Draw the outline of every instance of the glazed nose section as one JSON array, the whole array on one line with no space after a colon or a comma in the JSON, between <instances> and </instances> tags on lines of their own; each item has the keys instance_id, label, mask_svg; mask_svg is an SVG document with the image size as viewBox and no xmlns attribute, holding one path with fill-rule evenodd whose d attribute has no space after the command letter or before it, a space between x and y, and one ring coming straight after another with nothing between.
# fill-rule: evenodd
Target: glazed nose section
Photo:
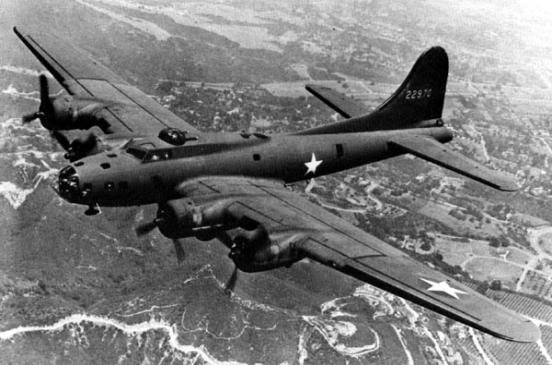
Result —
<instances>
[{"instance_id":1,"label":"glazed nose section","mask_svg":"<svg viewBox=\"0 0 552 365\"><path fill-rule=\"evenodd\" d=\"M60 196L69 201L74 200L80 196L79 178L78 177L75 168L71 166L67 166L61 170L59 174L58 186L57 190Z\"/></svg>"}]
</instances>

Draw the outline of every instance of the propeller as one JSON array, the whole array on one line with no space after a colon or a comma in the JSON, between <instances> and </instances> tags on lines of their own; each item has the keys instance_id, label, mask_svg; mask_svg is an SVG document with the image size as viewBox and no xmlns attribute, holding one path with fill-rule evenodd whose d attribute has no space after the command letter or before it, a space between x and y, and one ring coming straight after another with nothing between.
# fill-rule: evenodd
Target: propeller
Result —
<instances>
[{"instance_id":1,"label":"propeller","mask_svg":"<svg viewBox=\"0 0 552 365\"><path fill-rule=\"evenodd\" d=\"M238 268L235 263L233 259L232 260L234 267L232 273L225 285L224 290L227 295L230 295L234 290L238 277ZM230 236L226 231L221 231L216 234L217 239L223 243L226 246L231 249L232 249L235 243ZM229 257L232 258L231 254L229 254Z\"/></svg>"},{"instance_id":2,"label":"propeller","mask_svg":"<svg viewBox=\"0 0 552 365\"><path fill-rule=\"evenodd\" d=\"M181 241L178 239L173 239L173 242L177 258L179 265L185 258L185 252L183 249Z\"/></svg>"},{"instance_id":3,"label":"propeller","mask_svg":"<svg viewBox=\"0 0 552 365\"><path fill-rule=\"evenodd\" d=\"M136 235L139 237L143 236L149 233L158 227L159 223L163 220L160 218L156 218L149 222L142 223L135 228ZM185 258L185 252L179 239L172 239L178 263L181 263Z\"/></svg>"},{"instance_id":4,"label":"propeller","mask_svg":"<svg viewBox=\"0 0 552 365\"><path fill-rule=\"evenodd\" d=\"M224 289L226 294L230 295L232 291L233 293L238 277L238 267L235 265L232 273L230 277L226 283Z\"/></svg>"},{"instance_id":5,"label":"propeller","mask_svg":"<svg viewBox=\"0 0 552 365\"><path fill-rule=\"evenodd\" d=\"M232 247L234 243L232 239L229 234L225 231L220 231L216 233L215 237L220 241L226 246L229 248L231 248Z\"/></svg>"},{"instance_id":6,"label":"propeller","mask_svg":"<svg viewBox=\"0 0 552 365\"><path fill-rule=\"evenodd\" d=\"M35 120L35 119L39 119L43 117L44 117L44 113L43 113L39 111L33 113L27 114L22 116L22 123L25 124L29 123Z\"/></svg>"},{"instance_id":7,"label":"propeller","mask_svg":"<svg viewBox=\"0 0 552 365\"><path fill-rule=\"evenodd\" d=\"M158 224L158 219L151 220L153 221L143 223L139 225L135 228L136 236L140 237L149 233L155 229L156 228Z\"/></svg>"},{"instance_id":8,"label":"propeller","mask_svg":"<svg viewBox=\"0 0 552 365\"><path fill-rule=\"evenodd\" d=\"M68 151L71 146L71 144L66 136L58 131L51 131L50 135L55 139L64 150Z\"/></svg>"},{"instance_id":9,"label":"propeller","mask_svg":"<svg viewBox=\"0 0 552 365\"><path fill-rule=\"evenodd\" d=\"M40 93L40 105L38 111L33 113L27 114L22 117L22 121L24 124L29 123L33 121L38 118L43 122L49 116L53 114L54 108L51 100L49 96L49 88L48 81L47 77L43 74L39 75Z\"/></svg>"}]
</instances>

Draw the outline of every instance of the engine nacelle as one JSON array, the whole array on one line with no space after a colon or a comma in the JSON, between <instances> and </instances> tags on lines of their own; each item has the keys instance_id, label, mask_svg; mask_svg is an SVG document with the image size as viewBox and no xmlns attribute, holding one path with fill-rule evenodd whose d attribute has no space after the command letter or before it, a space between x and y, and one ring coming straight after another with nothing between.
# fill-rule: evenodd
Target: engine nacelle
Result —
<instances>
[{"instance_id":1,"label":"engine nacelle","mask_svg":"<svg viewBox=\"0 0 552 365\"><path fill-rule=\"evenodd\" d=\"M234 216L229 210L233 200L218 200L200 205L195 205L191 199L182 198L169 201L160 205L157 214L156 225L164 236L173 239L188 237L195 237L201 240L209 240L217 237L230 248L229 256L240 270L247 272L262 271L284 266L289 266L304 257L303 253L296 248L296 243L305 238L304 234L299 231L288 231L269 234L264 226L246 216Z\"/></svg>"},{"instance_id":2,"label":"engine nacelle","mask_svg":"<svg viewBox=\"0 0 552 365\"><path fill-rule=\"evenodd\" d=\"M235 228L235 225L226 213L226 205L229 203L225 201L219 201L202 205L195 205L192 200L183 198L169 201L167 203L160 205L157 214L157 225L161 233L169 238L181 238L194 236L203 240L209 240L214 238L215 233L230 229Z\"/></svg>"},{"instance_id":3,"label":"engine nacelle","mask_svg":"<svg viewBox=\"0 0 552 365\"><path fill-rule=\"evenodd\" d=\"M43 126L47 129L51 131L82 129L88 129L96 125L106 133L109 125L103 116L105 109L108 105L114 105L117 103L93 98L75 97L65 93L60 95L54 96L49 96L49 89L48 78L43 74L39 75L40 91L40 105L38 111L31 114L24 115L22 118L22 123L28 123L38 118Z\"/></svg>"},{"instance_id":4,"label":"engine nacelle","mask_svg":"<svg viewBox=\"0 0 552 365\"><path fill-rule=\"evenodd\" d=\"M98 142L98 140L95 135L91 133L88 136L75 139L70 143L64 136L54 135L58 141L67 151L64 156L67 159L72 162L80 159L86 156L92 155L100 152L105 149ZM51 134L58 133L60 132L54 132Z\"/></svg>"},{"instance_id":5,"label":"engine nacelle","mask_svg":"<svg viewBox=\"0 0 552 365\"><path fill-rule=\"evenodd\" d=\"M261 224L252 230L238 229L232 240L233 243L229 255L239 269L245 272L252 272L269 270L278 267L286 266L287 267L305 257L303 253L296 248L296 243L305 237L300 234L289 234L291 233L274 234L272 238Z\"/></svg>"},{"instance_id":6,"label":"engine nacelle","mask_svg":"<svg viewBox=\"0 0 552 365\"><path fill-rule=\"evenodd\" d=\"M102 116L102 112L105 110L106 104L101 101L93 99L76 98L66 94L50 98L50 105L44 106L45 118L40 118L42 125L49 130L59 130L88 129L94 126L98 126L105 131L109 126Z\"/></svg>"}]
</instances>

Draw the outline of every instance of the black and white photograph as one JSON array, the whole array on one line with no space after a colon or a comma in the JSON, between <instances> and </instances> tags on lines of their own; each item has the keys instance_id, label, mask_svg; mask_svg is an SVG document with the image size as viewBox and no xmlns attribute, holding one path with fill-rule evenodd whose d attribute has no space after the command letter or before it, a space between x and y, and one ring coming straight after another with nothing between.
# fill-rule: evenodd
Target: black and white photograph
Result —
<instances>
[{"instance_id":1,"label":"black and white photograph","mask_svg":"<svg viewBox=\"0 0 552 365\"><path fill-rule=\"evenodd\" d=\"M545 0L202 0L0 0L0 364L267 364L496 365L552 363L552 3Z\"/></svg>"}]
</instances>

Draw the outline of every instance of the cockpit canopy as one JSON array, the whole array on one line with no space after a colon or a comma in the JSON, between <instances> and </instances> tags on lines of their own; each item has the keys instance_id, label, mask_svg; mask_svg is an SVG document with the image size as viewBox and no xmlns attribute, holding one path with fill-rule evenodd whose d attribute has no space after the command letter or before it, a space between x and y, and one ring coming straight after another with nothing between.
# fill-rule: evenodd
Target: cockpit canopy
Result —
<instances>
[{"instance_id":1,"label":"cockpit canopy","mask_svg":"<svg viewBox=\"0 0 552 365\"><path fill-rule=\"evenodd\" d=\"M177 147L183 146L187 141L196 141L199 139L194 136L189 136L188 132L175 128L165 128L159 132L158 139L152 138L141 138L133 139L126 144L123 148L127 153L144 162L158 161L171 159L173 156L172 150ZM168 147L167 145L174 146L176 147Z\"/></svg>"},{"instance_id":2,"label":"cockpit canopy","mask_svg":"<svg viewBox=\"0 0 552 365\"><path fill-rule=\"evenodd\" d=\"M159 141L155 141L150 139L145 139L139 138L130 140L123 148L126 152L142 162L148 162L152 161L165 160L171 158L171 148L163 147L159 146ZM162 144L165 146L167 144Z\"/></svg>"},{"instance_id":3,"label":"cockpit canopy","mask_svg":"<svg viewBox=\"0 0 552 365\"><path fill-rule=\"evenodd\" d=\"M156 149L148 149L138 146L131 146L126 149L126 152L143 162L151 162L164 160L168 160L172 158L172 151L170 148Z\"/></svg>"},{"instance_id":4,"label":"cockpit canopy","mask_svg":"<svg viewBox=\"0 0 552 365\"><path fill-rule=\"evenodd\" d=\"M270 137L260 133L228 135L219 141L208 143L201 143L197 137L188 137L188 134L184 131L172 128L165 128L159 134L159 138L143 137L132 138L122 149L143 163L162 161L173 159L190 158L195 156L212 154L239 148L249 145L253 145L266 142ZM194 143L184 143L187 141L197 141ZM244 143L244 139L249 140Z\"/></svg>"}]
</instances>

